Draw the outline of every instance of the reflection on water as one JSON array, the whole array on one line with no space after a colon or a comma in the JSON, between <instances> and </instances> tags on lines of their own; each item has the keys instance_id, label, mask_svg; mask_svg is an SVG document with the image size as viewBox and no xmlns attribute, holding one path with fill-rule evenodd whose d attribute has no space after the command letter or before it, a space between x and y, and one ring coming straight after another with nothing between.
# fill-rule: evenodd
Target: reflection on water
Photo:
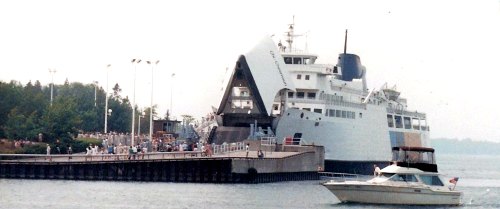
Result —
<instances>
[{"instance_id":1,"label":"reflection on water","mask_svg":"<svg viewBox=\"0 0 500 209\"><path fill-rule=\"evenodd\" d=\"M288 182L264 184L215 184L140 182L79 181L55 180L26 180L0 179L0 208L159 208L219 208L223 209L244 208L382 208L403 208L399 206L366 205L360 204L339 204L338 200L325 188L317 181ZM500 208L500 156L459 156L443 155L438 157L439 170L450 177L459 176L460 180L456 188L464 192L465 205L460 208ZM422 208L407 206L407 208Z\"/></svg>"}]
</instances>

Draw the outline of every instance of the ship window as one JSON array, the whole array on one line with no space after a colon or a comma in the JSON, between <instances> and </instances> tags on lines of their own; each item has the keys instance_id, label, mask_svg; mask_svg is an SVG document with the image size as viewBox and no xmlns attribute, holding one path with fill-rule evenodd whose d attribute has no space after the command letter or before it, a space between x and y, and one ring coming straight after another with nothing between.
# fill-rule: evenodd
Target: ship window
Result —
<instances>
[{"instance_id":1,"label":"ship window","mask_svg":"<svg viewBox=\"0 0 500 209\"><path fill-rule=\"evenodd\" d=\"M302 64L302 58L298 57L294 57L293 60L293 64Z\"/></svg>"},{"instance_id":2,"label":"ship window","mask_svg":"<svg viewBox=\"0 0 500 209\"><path fill-rule=\"evenodd\" d=\"M284 60L285 64L292 64L292 58L290 57L284 57Z\"/></svg>"},{"instance_id":3,"label":"ship window","mask_svg":"<svg viewBox=\"0 0 500 209\"><path fill-rule=\"evenodd\" d=\"M422 119L420 120L421 130L425 131L429 131L429 127L427 125L426 119Z\"/></svg>"},{"instance_id":4,"label":"ship window","mask_svg":"<svg viewBox=\"0 0 500 209\"><path fill-rule=\"evenodd\" d=\"M336 117L341 117L341 110L336 110Z\"/></svg>"},{"instance_id":5,"label":"ship window","mask_svg":"<svg viewBox=\"0 0 500 209\"><path fill-rule=\"evenodd\" d=\"M326 109L325 114L325 116L329 116L329 109Z\"/></svg>"},{"instance_id":6,"label":"ship window","mask_svg":"<svg viewBox=\"0 0 500 209\"><path fill-rule=\"evenodd\" d=\"M278 105L273 105L273 108L276 112L278 109Z\"/></svg>"},{"instance_id":7,"label":"ship window","mask_svg":"<svg viewBox=\"0 0 500 209\"><path fill-rule=\"evenodd\" d=\"M334 109L330 109L329 112L329 116L331 117L335 117L335 110Z\"/></svg>"},{"instance_id":8,"label":"ship window","mask_svg":"<svg viewBox=\"0 0 500 209\"><path fill-rule=\"evenodd\" d=\"M322 113L322 109L314 109L314 112L317 113Z\"/></svg>"},{"instance_id":9,"label":"ship window","mask_svg":"<svg viewBox=\"0 0 500 209\"><path fill-rule=\"evenodd\" d=\"M403 128L402 117L397 115L395 117L395 122L396 128Z\"/></svg>"},{"instance_id":10,"label":"ship window","mask_svg":"<svg viewBox=\"0 0 500 209\"><path fill-rule=\"evenodd\" d=\"M305 75L305 80L310 80L310 75Z\"/></svg>"},{"instance_id":11,"label":"ship window","mask_svg":"<svg viewBox=\"0 0 500 209\"><path fill-rule=\"evenodd\" d=\"M288 98L293 98L294 96L294 92L288 92Z\"/></svg>"},{"instance_id":12,"label":"ship window","mask_svg":"<svg viewBox=\"0 0 500 209\"><path fill-rule=\"evenodd\" d=\"M297 98L299 98L303 99L305 95L305 93L303 92L297 92Z\"/></svg>"},{"instance_id":13,"label":"ship window","mask_svg":"<svg viewBox=\"0 0 500 209\"><path fill-rule=\"evenodd\" d=\"M411 129L411 121L410 117L404 117L404 125L405 129Z\"/></svg>"},{"instance_id":14,"label":"ship window","mask_svg":"<svg viewBox=\"0 0 500 209\"><path fill-rule=\"evenodd\" d=\"M359 113L359 118L362 118L362 113Z\"/></svg>"},{"instance_id":15,"label":"ship window","mask_svg":"<svg viewBox=\"0 0 500 209\"><path fill-rule=\"evenodd\" d=\"M419 127L419 119L417 118L412 118L412 121L413 129L417 130L421 129Z\"/></svg>"},{"instance_id":16,"label":"ship window","mask_svg":"<svg viewBox=\"0 0 500 209\"><path fill-rule=\"evenodd\" d=\"M303 64L312 64L310 62L310 58L303 58Z\"/></svg>"},{"instance_id":17,"label":"ship window","mask_svg":"<svg viewBox=\"0 0 500 209\"><path fill-rule=\"evenodd\" d=\"M441 180L440 180L438 176L422 175L419 176L423 183L427 185L438 186L444 186L444 185Z\"/></svg>"},{"instance_id":18,"label":"ship window","mask_svg":"<svg viewBox=\"0 0 500 209\"><path fill-rule=\"evenodd\" d=\"M297 79L300 80L302 75L301 74L297 74Z\"/></svg>"},{"instance_id":19,"label":"ship window","mask_svg":"<svg viewBox=\"0 0 500 209\"><path fill-rule=\"evenodd\" d=\"M303 110L310 111L311 111L311 108L303 108Z\"/></svg>"},{"instance_id":20,"label":"ship window","mask_svg":"<svg viewBox=\"0 0 500 209\"><path fill-rule=\"evenodd\" d=\"M310 99L315 99L316 97L316 93L312 92L308 92L307 94L307 98Z\"/></svg>"},{"instance_id":21,"label":"ship window","mask_svg":"<svg viewBox=\"0 0 500 209\"><path fill-rule=\"evenodd\" d=\"M352 119L355 119L355 114L356 116L355 112L352 112L351 115L352 115Z\"/></svg>"},{"instance_id":22,"label":"ship window","mask_svg":"<svg viewBox=\"0 0 500 209\"><path fill-rule=\"evenodd\" d=\"M392 115L389 114L387 115L388 127L394 127L394 120Z\"/></svg>"},{"instance_id":23,"label":"ship window","mask_svg":"<svg viewBox=\"0 0 500 209\"><path fill-rule=\"evenodd\" d=\"M346 111L342 111L342 118L346 118L347 116L347 115Z\"/></svg>"}]
</instances>

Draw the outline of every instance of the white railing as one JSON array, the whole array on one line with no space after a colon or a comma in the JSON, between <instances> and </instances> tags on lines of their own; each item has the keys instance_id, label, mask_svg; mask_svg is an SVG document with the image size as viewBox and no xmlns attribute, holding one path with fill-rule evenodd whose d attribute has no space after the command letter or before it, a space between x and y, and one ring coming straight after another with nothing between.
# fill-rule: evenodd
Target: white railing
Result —
<instances>
[{"instance_id":1,"label":"white railing","mask_svg":"<svg viewBox=\"0 0 500 209\"><path fill-rule=\"evenodd\" d=\"M220 154L233 152L244 151L245 149L245 143L241 142L236 142L238 143L233 143L217 145L212 145L213 153L214 154Z\"/></svg>"},{"instance_id":2,"label":"white railing","mask_svg":"<svg viewBox=\"0 0 500 209\"><path fill-rule=\"evenodd\" d=\"M302 138L297 138L285 137L282 142L283 146L300 146L305 144L305 140Z\"/></svg>"},{"instance_id":3,"label":"white railing","mask_svg":"<svg viewBox=\"0 0 500 209\"><path fill-rule=\"evenodd\" d=\"M270 145L274 145L276 142L276 137L261 137L261 145L265 145L269 146Z\"/></svg>"},{"instance_id":4,"label":"white railing","mask_svg":"<svg viewBox=\"0 0 500 209\"><path fill-rule=\"evenodd\" d=\"M66 154L53 154L49 155L37 154L0 154L0 161L15 162L77 162L100 161L115 161L138 160L153 160L185 158L192 158L205 157L205 153L202 151L184 151L180 152L152 152L148 153L126 154L97 154L93 155L79 154L74 154L70 155Z\"/></svg>"},{"instance_id":5,"label":"white railing","mask_svg":"<svg viewBox=\"0 0 500 209\"><path fill-rule=\"evenodd\" d=\"M364 175L345 173L341 173L325 172L319 172L319 173L321 177L330 181L340 182L351 181L366 181L374 177L370 176Z\"/></svg>"}]
</instances>

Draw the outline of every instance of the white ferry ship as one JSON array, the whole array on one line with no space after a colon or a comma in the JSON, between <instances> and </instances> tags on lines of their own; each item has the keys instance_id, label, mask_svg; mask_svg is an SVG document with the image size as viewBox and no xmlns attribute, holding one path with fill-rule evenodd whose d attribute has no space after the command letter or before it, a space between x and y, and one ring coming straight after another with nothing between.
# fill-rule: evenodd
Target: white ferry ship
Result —
<instances>
[{"instance_id":1,"label":"white ferry ship","mask_svg":"<svg viewBox=\"0 0 500 209\"><path fill-rule=\"evenodd\" d=\"M221 102L215 113L218 126L210 135L210 141L216 143L229 142L235 139L245 139L257 129L281 139L288 137L301 138L301 143L321 145L325 146L325 170L338 172L361 173L372 173L374 163L378 163L382 166L388 165L394 147L429 147L429 128L425 114L407 109L407 100L400 97L400 92L385 85L378 89L367 87L366 69L361 63L360 58L354 54L347 53L345 46L343 53L339 54L337 64L316 64L317 55L295 49L293 44L295 36L294 24L290 24L286 36L286 47L281 41L277 44L269 37L265 38L249 52L239 57L226 88Z\"/></svg>"}]
</instances>

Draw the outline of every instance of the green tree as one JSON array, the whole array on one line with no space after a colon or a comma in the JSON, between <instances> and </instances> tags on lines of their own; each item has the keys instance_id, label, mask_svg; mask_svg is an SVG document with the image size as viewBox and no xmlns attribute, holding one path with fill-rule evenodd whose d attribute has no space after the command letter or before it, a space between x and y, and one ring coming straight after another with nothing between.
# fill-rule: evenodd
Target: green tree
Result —
<instances>
[{"instance_id":1,"label":"green tree","mask_svg":"<svg viewBox=\"0 0 500 209\"><path fill-rule=\"evenodd\" d=\"M25 135L21 135L26 131L26 118L23 114L19 112L17 108L13 108L8 115L8 118L4 128L6 136L11 139L22 139Z\"/></svg>"},{"instance_id":2,"label":"green tree","mask_svg":"<svg viewBox=\"0 0 500 209\"><path fill-rule=\"evenodd\" d=\"M54 101L53 106L49 107L43 116L42 121L45 135L48 137L48 141L52 142L59 138L64 140L73 138L78 132L77 128L81 123L81 119L77 113L77 105L73 98L67 98L59 97Z\"/></svg>"},{"instance_id":3,"label":"green tree","mask_svg":"<svg viewBox=\"0 0 500 209\"><path fill-rule=\"evenodd\" d=\"M7 137L5 131L7 122L12 109L16 107L20 104L22 100L23 90L22 86L19 82L15 81L11 81L7 83L0 81L0 138ZM16 112L20 112L17 109Z\"/></svg>"}]
</instances>

